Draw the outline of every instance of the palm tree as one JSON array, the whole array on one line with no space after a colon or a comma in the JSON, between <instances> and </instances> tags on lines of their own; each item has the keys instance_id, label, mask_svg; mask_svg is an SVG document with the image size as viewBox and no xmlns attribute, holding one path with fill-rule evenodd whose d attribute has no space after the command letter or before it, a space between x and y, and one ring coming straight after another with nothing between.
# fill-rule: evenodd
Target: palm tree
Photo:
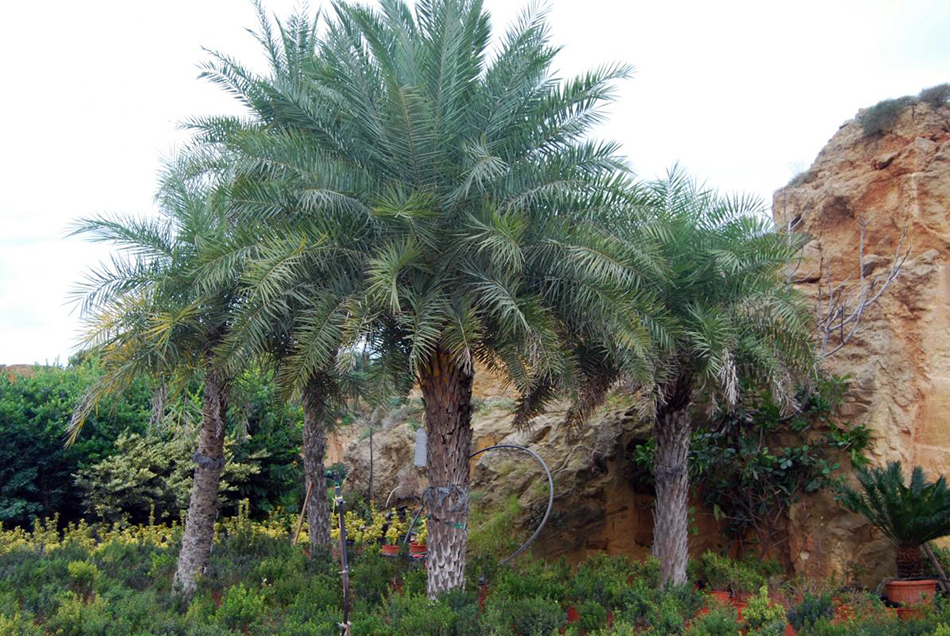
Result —
<instances>
[{"instance_id":1,"label":"palm tree","mask_svg":"<svg viewBox=\"0 0 950 636\"><path fill-rule=\"evenodd\" d=\"M681 584L686 580L688 521L688 463L692 410L697 401L712 409L734 407L745 389L759 386L771 391L778 403L791 407L797 379L814 368L808 307L803 298L786 283L785 269L801 247L803 238L777 233L758 202L750 198L722 196L698 186L676 170L667 178L640 189L639 200L626 214L617 216L617 233L632 240L651 240L664 265L664 273L650 283L663 310L655 315L665 326L668 339L656 341L660 348L654 387L643 387L652 397L656 499L653 553L661 562L663 583Z\"/></svg>"},{"instance_id":2,"label":"palm tree","mask_svg":"<svg viewBox=\"0 0 950 636\"><path fill-rule=\"evenodd\" d=\"M293 58L298 76L258 77L224 55L212 66L213 79L240 97L255 115L252 121L218 118L194 122L204 141L224 145L244 162L230 199L247 223L280 228L279 235L305 226L312 238L296 246L326 246L320 271L356 254L345 268L357 274L354 292L331 298L311 288L323 309L300 323L309 331L293 335L299 352L287 367L300 380L327 368L339 347L365 346L385 370L413 377L422 389L429 443L426 503L430 515L428 589L430 596L463 584L469 500L470 400L476 361L506 374L522 393L515 422L523 426L552 396L578 385L572 420L580 421L605 388L597 371L607 359L612 370L649 383L656 362L650 358L662 327L650 319L655 299L638 282L657 274L655 262L634 243L612 240L603 222L609 209L625 200L627 176L616 144L589 140L589 128L603 119L602 106L613 98L612 83L630 74L628 66L609 66L562 83L551 75L556 48L550 45L544 13L526 13L508 32L494 56L487 54L492 29L478 0L421 0L413 11L400 0L384 0L378 10L338 2L311 59ZM274 294L289 293L303 279L289 276ZM258 37L268 50L279 50L264 27ZM280 27L281 38L297 29Z\"/></svg>"},{"instance_id":3,"label":"palm tree","mask_svg":"<svg viewBox=\"0 0 950 636\"><path fill-rule=\"evenodd\" d=\"M288 395L299 397L304 412L303 435L305 491L310 493L307 510L310 546L326 546L330 540L330 514L324 475L327 419L334 408L343 405L356 386L352 372L353 351L339 355L345 334L341 327L357 290L364 259L361 242L365 223L356 217L313 203L314 180L327 178L312 153L314 149L295 124L296 105L290 105L284 95L298 97L306 93L305 72L316 56L318 15L296 12L285 22L270 20L256 1L260 28L253 34L264 50L270 67L267 76L257 76L222 54L213 52L201 75L236 96L247 108L252 118L210 117L191 121L201 143L229 156L236 170L228 192L232 220L238 229L199 277L212 282L238 275L243 292L232 325L219 350L225 368L237 372L242 361L253 357L275 367L278 380Z\"/></svg>"},{"instance_id":4,"label":"palm tree","mask_svg":"<svg viewBox=\"0 0 950 636\"><path fill-rule=\"evenodd\" d=\"M100 216L79 221L74 232L118 246L122 251L109 265L92 271L77 293L82 299L81 309L88 328L83 344L100 357L104 373L77 408L71 422L71 440L75 440L87 416L104 395L123 390L138 375L149 374L180 387L195 375L204 378L204 401L193 485L175 581L187 595L195 591L195 575L204 567L210 553L217 510L220 475L224 465L224 444L228 395L232 377L216 363L215 351L228 331L237 290L235 279L220 279L215 286L197 285L196 278L209 247L224 240L229 231L222 194L212 182L190 178L183 161L168 166L158 196L162 216L152 219Z\"/></svg>"}]
</instances>

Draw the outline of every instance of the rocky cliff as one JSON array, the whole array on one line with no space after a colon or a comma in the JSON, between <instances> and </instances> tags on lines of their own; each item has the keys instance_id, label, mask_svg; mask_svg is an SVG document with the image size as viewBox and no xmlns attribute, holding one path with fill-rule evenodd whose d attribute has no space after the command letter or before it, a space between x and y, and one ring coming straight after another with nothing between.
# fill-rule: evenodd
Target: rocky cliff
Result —
<instances>
[{"instance_id":1,"label":"rocky cliff","mask_svg":"<svg viewBox=\"0 0 950 636\"><path fill-rule=\"evenodd\" d=\"M863 230L865 283L884 285L903 237L902 252L910 251L897 276L874 305L866 310L852 340L823 363L835 373L851 375L853 382L844 415L874 431L872 461L877 465L897 458L907 465L920 464L933 473L950 473L950 268L950 105L935 108L919 102L902 110L886 132L869 136L861 129L860 115L842 125L808 170L774 195L773 213L778 226L796 228L812 238L794 275L798 286L817 301L819 315L825 315L829 290L840 289L845 312L855 309L860 292L859 252ZM891 553L888 544L862 518L845 513L826 497L802 503L793 514L791 556L796 569L818 573L845 573L854 565L868 584L893 573Z\"/></svg>"}]
</instances>

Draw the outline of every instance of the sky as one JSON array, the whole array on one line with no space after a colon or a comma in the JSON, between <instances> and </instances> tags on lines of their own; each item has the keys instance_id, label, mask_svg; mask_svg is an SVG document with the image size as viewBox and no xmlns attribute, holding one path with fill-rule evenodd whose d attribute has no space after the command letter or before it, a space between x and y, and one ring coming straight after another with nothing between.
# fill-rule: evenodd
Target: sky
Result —
<instances>
[{"instance_id":1,"label":"sky","mask_svg":"<svg viewBox=\"0 0 950 636\"><path fill-rule=\"evenodd\" d=\"M90 267L109 257L109 249L66 235L78 217L104 212L153 214L156 179L161 162L188 139L177 123L196 115L242 112L233 99L198 77L198 65L209 57L201 47L220 50L263 71L261 51L245 29L255 27L255 15L249 0L168 0L145 2L122 0L6 0L0 30L0 67L4 83L0 111L0 363L66 363L79 338L81 322L70 295ZM753 192L769 203L773 192L809 164L838 127L863 107L950 80L950 0L652 0L553 0L548 3L553 41L565 47L554 64L562 78L608 62L626 62L637 68L634 77L621 86L609 118L596 135L620 141L633 169L642 178L661 176L677 162L698 179L725 191ZM484 0L498 33L527 5L519 0ZM266 9L283 17L300 5L295 0L265 0ZM329 4L311 0L311 10Z\"/></svg>"}]
</instances>

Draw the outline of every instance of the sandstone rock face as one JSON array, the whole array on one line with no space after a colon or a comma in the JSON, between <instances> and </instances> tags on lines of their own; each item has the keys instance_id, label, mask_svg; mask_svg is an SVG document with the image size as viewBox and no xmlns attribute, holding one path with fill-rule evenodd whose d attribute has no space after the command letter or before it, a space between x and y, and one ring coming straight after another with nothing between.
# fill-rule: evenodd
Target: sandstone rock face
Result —
<instances>
[{"instance_id":1,"label":"sandstone rock face","mask_svg":"<svg viewBox=\"0 0 950 636\"><path fill-rule=\"evenodd\" d=\"M813 237L794 276L801 289L816 299L829 282L858 281L858 250L862 219L865 224L865 271L869 278L886 276L904 230L911 252L900 273L875 306L868 310L853 341L823 363L831 371L853 377L851 392L842 415L870 428L874 435L872 462L879 465L898 458L906 466L921 465L930 473L950 473L950 193L950 105L936 110L919 103L903 111L888 133L866 138L857 118L844 124L821 152L809 170L773 196L773 216L780 227L794 226ZM843 511L828 497L816 497L793 510L790 557L797 570L819 574L846 575L853 565L864 572L858 578L872 587L885 576L893 576L893 553L884 539L861 518Z\"/></svg>"}]
</instances>

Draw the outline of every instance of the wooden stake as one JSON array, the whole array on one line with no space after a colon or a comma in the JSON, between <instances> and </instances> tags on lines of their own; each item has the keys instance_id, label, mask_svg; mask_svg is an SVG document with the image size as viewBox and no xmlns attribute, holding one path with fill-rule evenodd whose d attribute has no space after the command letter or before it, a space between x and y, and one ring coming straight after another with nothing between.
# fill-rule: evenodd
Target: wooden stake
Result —
<instances>
[{"instance_id":1,"label":"wooden stake","mask_svg":"<svg viewBox=\"0 0 950 636\"><path fill-rule=\"evenodd\" d=\"M311 496L313 485L312 481L308 486L305 497L305 500L302 507L292 542L293 547L297 545L299 534L301 530L304 517L309 500Z\"/></svg>"},{"instance_id":2,"label":"wooden stake","mask_svg":"<svg viewBox=\"0 0 950 636\"><path fill-rule=\"evenodd\" d=\"M939 562L936 558L928 542L923 545L924 550L938 574L939 578L939 584L942 590L946 593L950 593L950 583L947 578L946 574Z\"/></svg>"}]
</instances>

